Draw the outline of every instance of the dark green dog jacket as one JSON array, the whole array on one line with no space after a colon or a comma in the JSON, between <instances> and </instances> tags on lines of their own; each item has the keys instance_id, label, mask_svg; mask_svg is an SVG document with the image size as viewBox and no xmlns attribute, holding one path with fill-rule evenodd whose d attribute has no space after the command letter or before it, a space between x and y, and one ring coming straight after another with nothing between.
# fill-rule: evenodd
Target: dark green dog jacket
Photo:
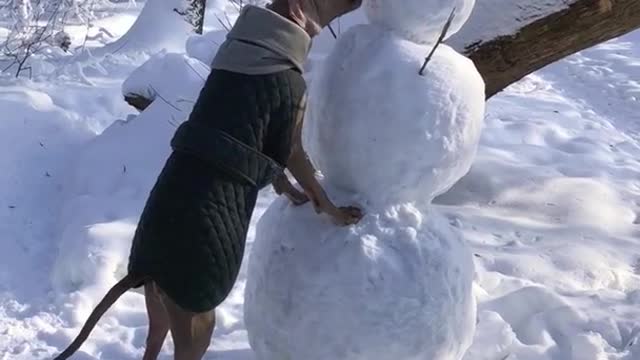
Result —
<instances>
[{"instance_id":1,"label":"dark green dog jacket","mask_svg":"<svg viewBox=\"0 0 640 360\"><path fill-rule=\"evenodd\" d=\"M177 130L171 142L173 150L149 195L134 237L129 260L129 273L152 280L181 307L188 311L203 312L215 308L228 296L237 278L243 257L247 232L259 190L270 184L273 176L284 168L289 155L294 127L306 89L300 68L309 49L310 39L304 31L290 21L266 9L247 6L217 53L211 72L188 119Z\"/></svg>"}]
</instances>

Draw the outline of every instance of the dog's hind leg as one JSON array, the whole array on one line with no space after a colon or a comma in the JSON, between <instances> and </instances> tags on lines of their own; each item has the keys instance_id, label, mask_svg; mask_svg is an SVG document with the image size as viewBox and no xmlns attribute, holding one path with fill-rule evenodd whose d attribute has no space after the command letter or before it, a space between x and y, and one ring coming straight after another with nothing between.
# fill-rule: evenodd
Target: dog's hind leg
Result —
<instances>
[{"instance_id":1,"label":"dog's hind leg","mask_svg":"<svg viewBox=\"0 0 640 360\"><path fill-rule=\"evenodd\" d=\"M145 351L143 356L143 360L156 360L161 350L169 330L169 319L167 311L164 306L161 298L153 281L149 281L144 286L145 299L149 325Z\"/></svg>"},{"instance_id":2,"label":"dog's hind leg","mask_svg":"<svg viewBox=\"0 0 640 360\"><path fill-rule=\"evenodd\" d=\"M179 306L158 288L157 288L162 297L162 301L168 314L172 338L175 346L174 360L200 360L206 352L210 344L215 324L215 309L206 312L196 313L185 310Z\"/></svg>"}]
</instances>

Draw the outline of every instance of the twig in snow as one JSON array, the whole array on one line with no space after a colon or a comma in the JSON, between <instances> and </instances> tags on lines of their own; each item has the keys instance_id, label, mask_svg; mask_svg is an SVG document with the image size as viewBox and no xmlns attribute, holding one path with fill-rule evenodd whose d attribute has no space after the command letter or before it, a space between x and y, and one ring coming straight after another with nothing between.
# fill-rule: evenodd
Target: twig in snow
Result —
<instances>
[{"instance_id":1,"label":"twig in snow","mask_svg":"<svg viewBox=\"0 0 640 360\"><path fill-rule=\"evenodd\" d=\"M419 72L419 75L423 76L424 75L424 71L428 63L435 52L435 51L440 44L444 39L449 28L455 16L455 13L456 7L454 7L447 21L444 26L442 31L436 43L429 54L425 59L425 60Z\"/></svg>"},{"instance_id":2,"label":"twig in snow","mask_svg":"<svg viewBox=\"0 0 640 360\"><path fill-rule=\"evenodd\" d=\"M230 30L233 26L233 24L229 18L228 14L226 13L228 12L224 12L224 15L228 25L228 27Z\"/></svg>"},{"instance_id":3,"label":"twig in snow","mask_svg":"<svg viewBox=\"0 0 640 360\"><path fill-rule=\"evenodd\" d=\"M174 108L175 110L180 111L182 110L172 104L164 98L162 96L154 87L150 85L150 87L155 93L158 98L159 98L168 105Z\"/></svg>"},{"instance_id":4,"label":"twig in snow","mask_svg":"<svg viewBox=\"0 0 640 360\"><path fill-rule=\"evenodd\" d=\"M195 101L191 99L182 98L178 98L180 99L176 100L177 103L184 103L195 104Z\"/></svg>"},{"instance_id":5,"label":"twig in snow","mask_svg":"<svg viewBox=\"0 0 640 360\"><path fill-rule=\"evenodd\" d=\"M335 40L336 38L337 40L337 36L331 25L332 24L328 24L328 27L331 33Z\"/></svg>"},{"instance_id":6,"label":"twig in snow","mask_svg":"<svg viewBox=\"0 0 640 360\"><path fill-rule=\"evenodd\" d=\"M228 32L230 31L230 27L228 27L228 25L224 23L220 17L216 14L215 16L217 20L224 29Z\"/></svg>"},{"instance_id":7,"label":"twig in snow","mask_svg":"<svg viewBox=\"0 0 640 360\"><path fill-rule=\"evenodd\" d=\"M185 64L200 78L204 81L206 81L206 79L192 66L189 62L185 60Z\"/></svg>"},{"instance_id":8,"label":"twig in snow","mask_svg":"<svg viewBox=\"0 0 640 360\"><path fill-rule=\"evenodd\" d=\"M179 126L177 121L173 115L171 115L171 120L167 120L169 124L176 128Z\"/></svg>"}]
</instances>

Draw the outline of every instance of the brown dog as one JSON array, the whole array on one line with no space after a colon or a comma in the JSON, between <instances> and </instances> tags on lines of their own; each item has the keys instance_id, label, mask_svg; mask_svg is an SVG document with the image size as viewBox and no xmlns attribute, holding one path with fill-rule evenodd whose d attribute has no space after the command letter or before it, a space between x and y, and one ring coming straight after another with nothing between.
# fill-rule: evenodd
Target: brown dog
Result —
<instances>
[{"instance_id":1,"label":"brown dog","mask_svg":"<svg viewBox=\"0 0 640 360\"><path fill-rule=\"evenodd\" d=\"M77 337L55 360L66 359L79 349L101 317L123 293L143 285L149 324L144 360L156 359L170 329L175 344L175 360L197 360L202 358L209 346L215 323L215 309L230 292L239 270L249 221L259 189L271 183L278 194L284 194L297 206L310 200L317 213L326 213L339 225L355 224L362 216L360 209L353 207L337 207L331 202L314 176L315 172L302 146L301 133L306 96L301 67L308 53L311 38L334 19L359 7L362 0L276 0L265 9L250 8L243 13L216 55L210 75L188 120L178 130L172 141L173 150L148 199L133 241L128 274L112 287L92 312ZM289 181L283 171L286 166L305 192L298 191ZM219 111L216 116L211 115L212 108ZM259 105L242 103L262 101Z\"/></svg>"}]
</instances>

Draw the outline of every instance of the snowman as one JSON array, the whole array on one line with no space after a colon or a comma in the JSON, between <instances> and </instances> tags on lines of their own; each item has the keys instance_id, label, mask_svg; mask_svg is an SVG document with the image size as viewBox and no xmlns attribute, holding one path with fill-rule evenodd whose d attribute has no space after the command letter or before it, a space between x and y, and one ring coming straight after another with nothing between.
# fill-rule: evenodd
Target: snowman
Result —
<instances>
[{"instance_id":1,"label":"snowman","mask_svg":"<svg viewBox=\"0 0 640 360\"><path fill-rule=\"evenodd\" d=\"M484 83L473 62L438 41L457 32L467 20L474 5L474 0L365 0L363 7L370 23L354 26L340 36L333 50L313 76L304 131L305 145L316 167L322 174L321 183L337 204L360 203L367 215L357 224L349 227L335 227L326 217L318 216L310 206L294 207L284 198L276 199L259 221L248 265L248 278L245 290L245 322L251 346L260 360L438 360L461 359L471 343L475 331L476 305L472 292L474 274L473 257L459 231L431 203L434 198L450 189L470 168L477 151L484 115Z\"/></svg>"}]
</instances>

